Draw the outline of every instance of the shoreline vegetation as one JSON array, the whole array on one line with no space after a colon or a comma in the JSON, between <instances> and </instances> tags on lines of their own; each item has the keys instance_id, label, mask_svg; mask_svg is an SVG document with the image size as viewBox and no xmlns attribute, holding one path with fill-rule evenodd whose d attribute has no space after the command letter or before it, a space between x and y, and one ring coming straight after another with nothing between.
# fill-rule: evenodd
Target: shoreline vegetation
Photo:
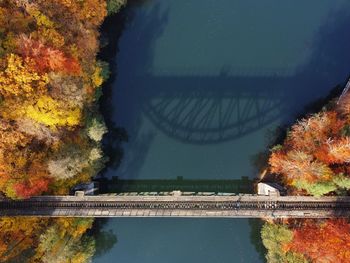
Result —
<instances>
[{"instance_id":1,"label":"shoreline vegetation","mask_svg":"<svg viewBox=\"0 0 350 263\"><path fill-rule=\"evenodd\" d=\"M99 111L99 100L102 94L102 84L109 76L108 63L97 59L100 46L99 39L100 35L99 28L107 15L116 14L126 4L126 0L86 0L82 1L68 0L0 0L0 187L0 192L5 198L20 199L43 194L68 194L71 188L80 183L90 181L93 176L103 169L107 160L102 150L102 139L107 130L103 117ZM116 237L110 232L103 232L101 222L96 222L92 219L76 218L8 218L0 218L0 254L2 262L87 262L95 255L103 252L116 242Z\"/></svg>"},{"instance_id":2,"label":"shoreline vegetation","mask_svg":"<svg viewBox=\"0 0 350 263\"><path fill-rule=\"evenodd\" d=\"M307 116L299 120L287 130L286 137L282 144L277 144L271 148L268 163L268 170L274 175L269 178L286 186L289 195L311 195L316 197L326 195L340 196L349 194L350 186L350 94L346 93L338 102L338 98L333 99L329 102L318 112ZM262 225L261 233L262 241L267 250L266 258L268 262L302 263L311 262L337 262L344 263L350 261L350 225L348 219L313 220L309 219L288 219L267 221Z\"/></svg>"}]
</instances>

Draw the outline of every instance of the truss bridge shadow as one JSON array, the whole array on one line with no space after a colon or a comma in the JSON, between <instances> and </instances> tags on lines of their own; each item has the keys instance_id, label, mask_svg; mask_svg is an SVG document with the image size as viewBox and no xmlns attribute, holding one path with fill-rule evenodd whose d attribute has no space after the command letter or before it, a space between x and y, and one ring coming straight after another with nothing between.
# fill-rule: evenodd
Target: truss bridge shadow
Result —
<instances>
[{"instance_id":1,"label":"truss bridge shadow","mask_svg":"<svg viewBox=\"0 0 350 263\"><path fill-rule=\"evenodd\" d=\"M137 78L137 83L146 83L153 88L145 91L142 107L143 112L152 122L155 126L169 136L186 143L199 144L217 143L239 138L257 130L275 121L283 116L285 95L277 85L285 78L275 77L236 77L223 75L215 76L146 76ZM265 88L257 87L251 84L259 82Z\"/></svg>"},{"instance_id":2,"label":"truss bridge shadow","mask_svg":"<svg viewBox=\"0 0 350 263\"><path fill-rule=\"evenodd\" d=\"M122 53L118 55L119 62L122 66L118 72L118 85L123 88L123 96L117 98L116 104L127 112L128 116L119 116L118 122L127 127L132 137L138 137L143 115L156 127L170 137L185 143L196 144L207 144L224 142L242 137L276 121L284 124L292 119L301 108L312 99L323 95L346 78L350 56L346 50L350 41L349 37L343 38L344 34L338 33L346 30L346 26L350 20L350 16L340 12L334 14L337 19L328 21L320 28L312 42L311 54L307 62L298 66L289 72L280 72L282 69L268 69L242 68L231 70L230 66L225 66L217 73L200 69L187 69L185 64L181 70L184 74L179 73L175 70L168 70L164 69L154 70L155 48L158 38L162 37L168 21L169 10L161 8L157 5L145 11L135 10L130 7L125 43L121 42Z\"/></svg>"}]
</instances>

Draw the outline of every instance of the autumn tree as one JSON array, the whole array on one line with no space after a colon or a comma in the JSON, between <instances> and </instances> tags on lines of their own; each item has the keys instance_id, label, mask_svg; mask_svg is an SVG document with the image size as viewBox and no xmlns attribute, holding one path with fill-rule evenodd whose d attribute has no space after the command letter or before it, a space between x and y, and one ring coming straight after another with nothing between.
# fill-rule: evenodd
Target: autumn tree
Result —
<instances>
[{"instance_id":1,"label":"autumn tree","mask_svg":"<svg viewBox=\"0 0 350 263\"><path fill-rule=\"evenodd\" d=\"M28 58L24 59L17 55L13 54L6 55L6 57L4 65L3 70L0 74L0 94L5 97L14 96L20 96L24 97L35 96L44 93L48 82L48 78L46 74L40 74L37 70L34 61Z\"/></svg>"},{"instance_id":2,"label":"autumn tree","mask_svg":"<svg viewBox=\"0 0 350 263\"><path fill-rule=\"evenodd\" d=\"M332 111L327 111L316 114L308 118L303 119L293 126L288 136L289 140L287 141L287 145L294 150L298 150L306 152L312 154L318 147L326 142L330 138L337 137L340 131L344 125L344 121L338 116L336 112Z\"/></svg>"},{"instance_id":3,"label":"autumn tree","mask_svg":"<svg viewBox=\"0 0 350 263\"><path fill-rule=\"evenodd\" d=\"M80 123L81 115L81 109L69 103L65 103L61 101L55 100L48 96L41 96L34 104L30 104L25 107L23 111L23 116L32 119L37 122L45 125L55 130L58 127L63 126L72 127L77 125Z\"/></svg>"},{"instance_id":4,"label":"autumn tree","mask_svg":"<svg viewBox=\"0 0 350 263\"><path fill-rule=\"evenodd\" d=\"M40 72L46 72L50 71L63 72L69 74L76 75L80 74L81 70L80 66L77 60L73 58L68 56L61 51L57 49L46 46L41 42L33 39L25 35L21 35L18 41L19 43L19 51L25 58L29 58L36 63L36 69Z\"/></svg>"},{"instance_id":5,"label":"autumn tree","mask_svg":"<svg viewBox=\"0 0 350 263\"><path fill-rule=\"evenodd\" d=\"M326 165L313 158L313 156L301 151L290 151L286 154L279 152L273 152L270 159L270 163L272 171L284 174L287 178L289 180L292 182L299 179L304 179L309 181L322 180L328 180L333 174L332 170Z\"/></svg>"},{"instance_id":6,"label":"autumn tree","mask_svg":"<svg viewBox=\"0 0 350 263\"><path fill-rule=\"evenodd\" d=\"M314 262L333 262L346 263L350 261L350 224L344 219L340 219L338 220L328 220L323 223L318 223L317 221L309 220L304 221L300 227L294 229L293 234L293 238L288 246L288 249L304 255L311 259Z\"/></svg>"},{"instance_id":7,"label":"autumn tree","mask_svg":"<svg viewBox=\"0 0 350 263\"><path fill-rule=\"evenodd\" d=\"M335 140L328 140L327 143L329 155L329 159L330 159L332 163L350 163L350 139L349 137L346 137Z\"/></svg>"},{"instance_id":8,"label":"autumn tree","mask_svg":"<svg viewBox=\"0 0 350 263\"><path fill-rule=\"evenodd\" d=\"M40 236L40 242L36 252L35 258L44 263L63 263L67 262L78 263L83 263L88 261L93 256L95 249L95 242L91 237L83 236L87 229L91 228L92 224L92 219L74 218L59 218L47 231Z\"/></svg>"},{"instance_id":9,"label":"autumn tree","mask_svg":"<svg viewBox=\"0 0 350 263\"><path fill-rule=\"evenodd\" d=\"M350 161L350 142L346 132L347 122L340 114L335 111L324 111L303 119L293 126L286 139L283 145L277 148L273 148L269 161L270 168L271 172L281 175L284 182L288 185L312 195L319 196L332 192L346 188L339 185L347 183L344 179L337 179L336 175L343 172L343 176L347 176L348 170L345 168Z\"/></svg>"},{"instance_id":10,"label":"autumn tree","mask_svg":"<svg viewBox=\"0 0 350 263\"><path fill-rule=\"evenodd\" d=\"M51 97L57 100L65 101L75 106L82 108L87 95L84 87L84 83L82 79L78 77L74 76L69 76L64 74L51 72L49 74L50 86L51 88L49 93Z\"/></svg>"},{"instance_id":11,"label":"autumn tree","mask_svg":"<svg viewBox=\"0 0 350 263\"><path fill-rule=\"evenodd\" d=\"M27 198L33 195L38 195L47 190L50 180L44 159L46 154L45 149L41 152L32 151L33 144L30 144L20 150L22 151L17 150L9 151L0 151L0 155L1 179L0 185L2 186L2 190L9 198Z\"/></svg>"},{"instance_id":12,"label":"autumn tree","mask_svg":"<svg viewBox=\"0 0 350 263\"><path fill-rule=\"evenodd\" d=\"M32 119L27 118L23 117L25 118L18 118L16 122L17 126L18 126L17 130L23 134L26 134L28 138L29 137L35 137L37 140L42 141L49 145L58 144L60 140L59 135L60 137L60 133L54 131L48 127L43 124L37 122Z\"/></svg>"},{"instance_id":13,"label":"autumn tree","mask_svg":"<svg viewBox=\"0 0 350 263\"><path fill-rule=\"evenodd\" d=\"M16 257L25 251L31 248L35 242L37 233L43 231L43 229L48 220L43 218L35 217L2 217L0 220L0 253L1 261L6 262Z\"/></svg>"}]
</instances>

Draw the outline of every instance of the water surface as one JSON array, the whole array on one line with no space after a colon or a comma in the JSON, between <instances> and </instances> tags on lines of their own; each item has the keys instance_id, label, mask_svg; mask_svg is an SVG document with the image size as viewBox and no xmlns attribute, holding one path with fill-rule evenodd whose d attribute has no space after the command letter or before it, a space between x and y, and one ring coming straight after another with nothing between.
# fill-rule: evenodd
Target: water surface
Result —
<instances>
[{"instance_id":1,"label":"water surface","mask_svg":"<svg viewBox=\"0 0 350 263\"><path fill-rule=\"evenodd\" d=\"M312 0L304 1L250 0L151 0L141 4L130 6L127 10L128 23L119 42L119 52L116 58L118 70L112 96L113 106L112 111L115 124L126 128L130 141L124 145L125 156L119 169L109 168L107 175L130 179L175 179L178 175L188 179L233 179L245 176L252 178L256 177L256 171L251 162L252 156L266 149L266 136L278 126L289 122L310 102L328 93L334 86L345 82L350 68L350 37L347 33L350 22L349 2L345 0ZM108 254L95 259L95 262L149 262L262 262L253 244L258 237L258 232L252 232L248 219L237 220L153 219L114 219L105 227L113 229L118 237L118 242Z\"/></svg>"}]
</instances>

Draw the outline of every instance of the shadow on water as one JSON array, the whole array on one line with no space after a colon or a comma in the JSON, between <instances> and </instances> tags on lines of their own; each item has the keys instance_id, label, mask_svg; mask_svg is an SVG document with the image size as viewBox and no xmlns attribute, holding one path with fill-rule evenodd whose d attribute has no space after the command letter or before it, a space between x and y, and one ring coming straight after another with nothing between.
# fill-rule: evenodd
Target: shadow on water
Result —
<instances>
[{"instance_id":1,"label":"shadow on water","mask_svg":"<svg viewBox=\"0 0 350 263\"><path fill-rule=\"evenodd\" d=\"M256 184L256 180L252 180L247 177L243 177L239 179L228 179L224 180L212 179L186 179L179 175L176 179L125 179L113 176L112 179L102 178L99 179L99 192L102 194L108 193L145 192L171 192L175 190L179 190L183 192L189 192L196 193L200 192L223 193L248 193L250 194L254 192L254 185Z\"/></svg>"},{"instance_id":2,"label":"shadow on water","mask_svg":"<svg viewBox=\"0 0 350 263\"><path fill-rule=\"evenodd\" d=\"M350 37L345 34L346 28L350 21L350 15L341 10L330 14L312 42L312 52L307 63L300 66L292 75L277 72L268 76L263 73L246 71L246 76L239 71L234 72L224 65L218 75L189 72L182 76L167 72L156 75L152 74L152 69L156 40L161 37L168 22L169 10L160 8L159 4L147 5L140 8L134 5L129 6L115 18L107 19L104 28L110 43L102 52L102 58L113 62L111 66L113 78L105 85L102 101L104 115L111 130L118 130L117 124L127 127L128 137L124 135L123 140L116 140L117 133L110 133L106 140L107 152L117 166L123 154L120 144L129 137L132 142L128 155L127 167L120 172L131 178L137 177L138 172L157 133L150 131L143 131L141 128L145 120L150 120L155 127L170 137L185 143L206 145L212 143L219 143L238 139L260 129L273 122L279 121L283 124L290 124L304 106L313 99L323 96L333 87L341 82L345 83L350 68L350 54L345 51L350 43ZM115 63L115 56L118 61L119 69ZM115 40L122 34L119 43ZM123 109L123 113L118 114L118 109ZM118 53L118 48L122 48L123 52ZM112 85L116 86L112 94Z\"/></svg>"},{"instance_id":3,"label":"shadow on water","mask_svg":"<svg viewBox=\"0 0 350 263\"><path fill-rule=\"evenodd\" d=\"M346 32L350 19L350 15L343 9L338 9L329 14L326 21L319 30L313 42L313 48L311 57L308 63L300 68L297 77L300 87L296 95L296 99L301 101L302 105L322 96L326 96L329 91L338 84L344 84L350 72L350 56L348 49L350 42L350 36Z\"/></svg>"},{"instance_id":4,"label":"shadow on water","mask_svg":"<svg viewBox=\"0 0 350 263\"><path fill-rule=\"evenodd\" d=\"M262 242L261 235L261 231L263 224L264 226L264 221L260 219L248 219L248 223L250 227L251 230L250 235L250 240L258 254L261 261L264 262L265 262L266 259L265 256L267 252L267 251Z\"/></svg>"},{"instance_id":5,"label":"shadow on water","mask_svg":"<svg viewBox=\"0 0 350 263\"><path fill-rule=\"evenodd\" d=\"M95 251L94 258L98 258L106 253L115 246L118 240L117 241L117 236L114 234L112 230L105 230L104 228L106 224L109 220L105 218L97 218L99 219L95 219L94 223L93 228L90 229L87 234L95 238Z\"/></svg>"},{"instance_id":6,"label":"shadow on water","mask_svg":"<svg viewBox=\"0 0 350 263\"><path fill-rule=\"evenodd\" d=\"M145 115L159 131L184 143L205 145L211 143L218 143L238 139L279 119L282 124L289 124L306 104L316 98L326 95L331 88L339 84L343 85L349 73L350 65L350 55L347 51L350 44L350 37L346 34L350 19L350 13L339 9L336 13L331 13L313 41L311 55L307 63L299 67L294 74L275 74L268 76L260 71L255 74L249 71L246 76L239 71L234 72L224 67L218 75L189 72L184 77L167 72L156 75L152 74L152 69L156 40L161 37L168 21L169 10L161 9L159 5L152 5L146 8L138 8L134 5L130 5L116 16L107 18L102 30L109 43L101 52L99 57L110 62L112 76L104 87L104 94L101 100L101 109L110 131L104 143L106 150L112 161L109 165L119 164L123 154L121 144L129 138L132 144L128 151L130 156L123 170L118 173L121 177L138 178L138 172L143 165L156 133L141 130ZM263 261L265 250L258 238L261 227L261 221L251 220L251 240L259 253ZM117 240L107 236L113 240L104 243L108 246ZM127 126L127 133L117 125ZM124 110L119 115L117 110ZM116 56L119 62L116 66ZM123 51L118 53L119 48Z\"/></svg>"},{"instance_id":7,"label":"shadow on water","mask_svg":"<svg viewBox=\"0 0 350 263\"><path fill-rule=\"evenodd\" d=\"M144 114L149 117L153 124L168 135L184 142L201 144L214 143L237 139L263 127L271 122L281 119L286 115L290 116L311 99L323 95L339 81L344 81L348 73L349 55L346 51L346 47L350 44L349 38L344 39L346 26L350 20L349 14L332 14L326 25L321 28L313 44L313 51L308 63L301 66L294 75L290 76L279 75L265 76L259 73L255 76L248 72L247 76L224 70L218 75L198 75L190 72L185 76L178 76L169 74L159 75L151 75L155 41L161 36L168 19L168 10L161 11L157 4L152 10L144 14L139 10L129 12L130 20L128 31L137 30L138 34L126 32L127 46L123 47L123 54L119 54L119 59L124 68L119 71L121 78L118 84L124 88L122 97L119 102L120 108L127 110L127 121L120 116L122 122L126 122L129 128L128 132L135 138L142 123L141 119ZM131 19L137 12L137 19Z\"/></svg>"},{"instance_id":8,"label":"shadow on water","mask_svg":"<svg viewBox=\"0 0 350 263\"><path fill-rule=\"evenodd\" d=\"M101 110L106 122L109 131L103 142L104 149L110 160L106 167L118 167L124 155L122 143L128 141L130 136L133 140L133 153L128 171L132 174L136 173L142 164L154 136L153 133L148 132L137 136L141 121L140 106L144 100L142 93L137 90L141 86L137 83L133 82L134 76L138 72L144 72L147 68L152 60L152 52L155 39L162 33L162 25L166 23L167 14L160 14L159 6L155 6L149 13L140 13L138 9L139 5L147 4L148 1L131 1L128 6L116 15L107 18L102 26L102 40L107 43L100 51L99 58L108 62L110 66L111 76L104 85L103 90L103 95L100 100ZM131 41L133 45L127 44L122 53L118 54L120 43L120 36L128 33L123 30L127 27L129 28L137 28L139 34ZM120 122L114 118L117 110L117 104L119 109L125 109L125 115L129 122L128 131L120 127ZM113 93L117 92L121 92L119 87L123 87L123 101L129 106L123 107L122 103L113 101ZM120 60L124 54L126 63L120 63L124 67L119 70L116 60L116 56ZM119 83L114 87L117 77L129 79L129 83ZM135 16L137 16L137 21L134 20Z\"/></svg>"}]
</instances>

